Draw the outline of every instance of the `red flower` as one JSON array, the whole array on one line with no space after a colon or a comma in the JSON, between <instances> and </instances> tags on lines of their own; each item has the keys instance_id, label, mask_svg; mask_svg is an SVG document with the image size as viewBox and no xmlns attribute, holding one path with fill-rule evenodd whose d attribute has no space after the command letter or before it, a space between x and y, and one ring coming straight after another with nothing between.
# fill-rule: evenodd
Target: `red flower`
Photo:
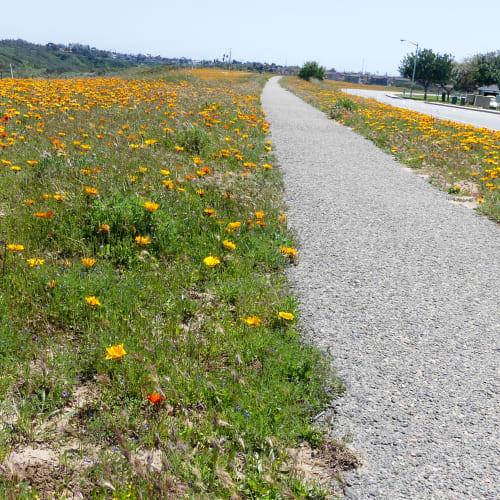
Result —
<instances>
[{"instance_id":1,"label":"red flower","mask_svg":"<svg viewBox=\"0 0 500 500\"><path fill-rule=\"evenodd\" d=\"M148 397L146 399L150 401L153 404L157 405L161 404L162 401L166 399L166 397L161 395L157 393L156 394L148 393Z\"/></svg>"}]
</instances>

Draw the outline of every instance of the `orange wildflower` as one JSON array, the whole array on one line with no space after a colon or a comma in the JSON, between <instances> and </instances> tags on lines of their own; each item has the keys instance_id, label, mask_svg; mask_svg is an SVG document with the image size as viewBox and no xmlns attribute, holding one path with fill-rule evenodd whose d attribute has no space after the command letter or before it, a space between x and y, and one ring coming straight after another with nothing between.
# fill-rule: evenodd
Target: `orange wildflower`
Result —
<instances>
[{"instance_id":1,"label":"orange wildflower","mask_svg":"<svg viewBox=\"0 0 500 500\"><path fill-rule=\"evenodd\" d=\"M86 186L83 186L83 189L88 195L93 196L98 194L99 193L98 188Z\"/></svg>"},{"instance_id":2,"label":"orange wildflower","mask_svg":"<svg viewBox=\"0 0 500 500\"><path fill-rule=\"evenodd\" d=\"M236 245L232 242L228 240L224 240L222 243L225 248L229 250L234 250L236 247Z\"/></svg>"},{"instance_id":3,"label":"orange wildflower","mask_svg":"<svg viewBox=\"0 0 500 500\"><path fill-rule=\"evenodd\" d=\"M157 405L161 404L166 398L165 396L161 396L161 395L157 393L153 394L152 393L148 393L148 395L146 399L150 401L152 404Z\"/></svg>"},{"instance_id":4,"label":"orange wildflower","mask_svg":"<svg viewBox=\"0 0 500 500\"><path fill-rule=\"evenodd\" d=\"M49 211L45 212L36 212L35 215L36 217L50 220L55 214L55 212L53 211Z\"/></svg>"},{"instance_id":5,"label":"orange wildflower","mask_svg":"<svg viewBox=\"0 0 500 500\"><path fill-rule=\"evenodd\" d=\"M252 317L242 318L243 321L250 327L256 327L260 326L261 323L261 319L258 317L254 316Z\"/></svg>"},{"instance_id":6,"label":"orange wildflower","mask_svg":"<svg viewBox=\"0 0 500 500\"><path fill-rule=\"evenodd\" d=\"M138 235L135 239L135 242L141 246L145 246L149 244L151 244L151 239L147 237L139 236Z\"/></svg>"},{"instance_id":7,"label":"orange wildflower","mask_svg":"<svg viewBox=\"0 0 500 500\"><path fill-rule=\"evenodd\" d=\"M159 208L159 204L152 202L148 201L144 203L144 207L150 212L154 212L155 211Z\"/></svg>"}]
</instances>

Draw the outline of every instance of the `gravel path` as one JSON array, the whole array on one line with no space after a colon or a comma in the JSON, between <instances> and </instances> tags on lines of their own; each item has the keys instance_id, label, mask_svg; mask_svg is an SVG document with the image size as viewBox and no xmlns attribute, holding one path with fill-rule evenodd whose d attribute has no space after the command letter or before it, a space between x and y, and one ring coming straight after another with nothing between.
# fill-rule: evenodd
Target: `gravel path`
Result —
<instances>
[{"instance_id":1,"label":"gravel path","mask_svg":"<svg viewBox=\"0 0 500 500\"><path fill-rule=\"evenodd\" d=\"M498 364L500 323L499 304L500 254L500 227L473 211L447 201L447 195L433 187L349 129L338 124L280 87L275 77L265 87L262 97L279 163L285 175L285 194L290 225L298 234L301 245L297 266L290 268L290 280L301 302L302 319L309 336L322 348L331 348L340 377L346 381L347 392L336 404L336 437L350 436L365 465L346 477L348 498L421 499L500 498Z\"/></svg>"}]
</instances>

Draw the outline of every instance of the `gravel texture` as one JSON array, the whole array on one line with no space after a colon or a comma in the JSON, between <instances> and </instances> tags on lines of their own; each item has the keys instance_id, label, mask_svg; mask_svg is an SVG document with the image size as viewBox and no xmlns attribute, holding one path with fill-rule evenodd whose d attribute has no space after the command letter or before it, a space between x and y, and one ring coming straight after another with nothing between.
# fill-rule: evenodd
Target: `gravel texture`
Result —
<instances>
[{"instance_id":1,"label":"gravel texture","mask_svg":"<svg viewBox=\"0 0 500 500\"><path fill-rule=\"evenodd\" d=\"M301 246L297 265L290 268L290 282L301 303L302 322L309 338L322 348L330 348L340 377L346 381L347 391L336 403L335 437L348 437L364 465L345 476L347 498L421 499L500 498L498 337L500 332L499 295L500 259L500 227L472 210L449 202L447 196L348 128L338 124L279 86L278 78L271 79L265 88L262 97L278 161L285 176L285 196L289 225L297 232Z\"/></svg>"}]
</instances>

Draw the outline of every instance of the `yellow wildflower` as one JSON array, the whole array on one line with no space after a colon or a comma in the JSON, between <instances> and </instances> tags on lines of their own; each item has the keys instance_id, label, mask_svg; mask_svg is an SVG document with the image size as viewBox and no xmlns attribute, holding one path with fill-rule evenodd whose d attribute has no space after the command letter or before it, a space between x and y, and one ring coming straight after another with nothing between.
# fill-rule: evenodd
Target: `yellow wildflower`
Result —
<instances>
[{"instance_id":1,"label":"yellow wildflower","mask_svg":"<svg viewBox=\"0 0 500 500\"><path fill-rule=\"evenodd\" d=\"M118 360L120 359L127 354L125 350L124 349L123 344L113 346L109 347L106 348L106 355L105 359L113 359Z\"/></svg>"},{"instance_id":2,"label":"yellow wildflower","mask_svg":"<svg viewBox=\"0 0 500 500\"><path fill-rule=\"evenodd\" d=\"M214 256L209 256L205 258L204 257L203 261L205 265L211 268L213 268L220 263L220 261L218 257Z\"/></svg>"},{"instance_id":3,"label":"yellow wildflower","mask_svg":"<svg viewBox=\"0 0 500 500\"><path fill-rule=\"evenodd\" d=\"M280 311L279 313L279 317L287 321L291 321L294 319L294 315L293 314L288 312Z\"/></svg>"},{"instance_id":4,"label":"yellow wildflower","mask_svg":"<svg viewBox=\"0 0 500 500\"><path fill-rule=\"evenodd\" d=\"M30 265L30 267L35 267L41 265L45 262L45 259L31 258L32 259L27 259L27 261Z\"/></svg>"},{"instance_id":5,"label":"yellow wildflower","mask_svg":"<svg viewBox=\"0 0 500 500\"><path fill-rule=\"evenodd\" d=\"M102 305L97 297L93 296L88 296L90 297L85 297L85 299L91 308L93 309L97 306L102 306Z\"/></svg>"}]
</instances>

